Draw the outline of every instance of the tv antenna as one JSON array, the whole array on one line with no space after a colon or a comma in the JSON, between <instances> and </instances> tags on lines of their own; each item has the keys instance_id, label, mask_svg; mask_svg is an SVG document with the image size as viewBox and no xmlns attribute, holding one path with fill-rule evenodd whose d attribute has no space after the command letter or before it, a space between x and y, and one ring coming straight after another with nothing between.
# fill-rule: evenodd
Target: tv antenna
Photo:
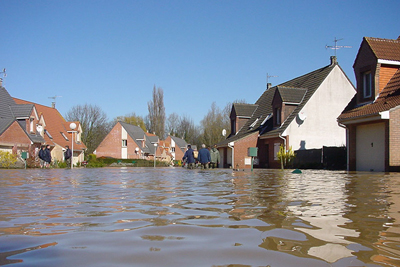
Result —
<instances>
[{"instance_id":1,"label":"tv antenna","mask_svg":"<svg viewBox=\"0 0 400 267\"><path fill-rule=\"evenodd\" d=\"M49 97L47 98L55 100L52 102L52 108L55 108L56 102L56 98L61 97L63 96L59 96L55 95L57 96Z\"/></svg>"},{"instance_id":2,"label":"tv antenna","mask_svg":"<svg viewBox=\"0 0 400 267\"><path fill-rule=\"evenodd\" d=\"M267 72L266 76L267 88L268 90L270 85L269 82L268 84L269 78L274 77L279 77L274 75L269 75Z\"/></svg>"},{"instance_id":3,"label":"tv antenna","mask_svg":"<svg viewBox=\"0 0 400 267\"><path fill-rule=\"evenodd\" d=\"M326 45L325 48L327 49L329 48L335 50L335 58L336 56L336 51L341 48L352 48L352 46L339 46L337 45L338 41L344 40L342 39L344 38L338 39L337 40L336 36L333 42L336 44L334 46L330 46Z\"/></svg>"},{"instance_id":4,"label":"tv antenna","mask_svg":"<svg viewBox=\"0 0 400 267\"><path fill-rule=\"evenodd\" d=\"M6 68L2 68L4 69L0 72L0 74L3 74L4 79L7 75L6 72Z\"/></svg>"}]
</instances>

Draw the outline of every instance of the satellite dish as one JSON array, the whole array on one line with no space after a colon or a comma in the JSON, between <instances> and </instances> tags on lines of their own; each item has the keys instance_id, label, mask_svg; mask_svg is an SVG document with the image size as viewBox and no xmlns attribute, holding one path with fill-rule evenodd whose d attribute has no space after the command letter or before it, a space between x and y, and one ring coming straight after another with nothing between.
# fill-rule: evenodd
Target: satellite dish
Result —
<instances>
[{"instance_id":1,"label":"satellite dish","mask_svg":"<svg viewBox=\"0 0 400 267\"><path fill-rule=\"evenodd\" d=\"M136 153L138 153L139 149L137 146L135 149Z\"/></svg>"},{"instance_id":2,"label":"satellite dish","mask_svg":"<svg viewBox=\"0 0 400 267\"><path fill-rule=\"evenodd\" d=\"M299 120L304 121L307 117L306 113L303 111L302 111L298 113L298 116Z\"/></svg>"},{"instance_id":3,"label":"satellite dish","mask_svg":"<svg viewBox=\"0 0 400 267\"><path fill-rule=\"evenodd\" d=\"M40 125L36 125L38 126L36 128L37 132L41 133L43 129L44 128Z\"/></svg>"},{"instance_id":4,"label":"satellite dish","mask_svg":"<svg viewBox=\"0 0 400 267\"><path fill-rule=\"evenodd\" d=\"M224 128L222 131L222 134L225 138L226 134L226 130Z\"/></svg>"}]
</instances>

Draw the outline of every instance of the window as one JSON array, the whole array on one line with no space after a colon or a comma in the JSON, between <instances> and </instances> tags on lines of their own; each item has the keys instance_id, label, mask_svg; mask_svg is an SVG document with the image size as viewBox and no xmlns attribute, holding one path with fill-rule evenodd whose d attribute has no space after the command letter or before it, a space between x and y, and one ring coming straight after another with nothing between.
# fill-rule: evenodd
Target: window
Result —
<instances>
[{"instance_id":1,"label":"window","mask_svg":"<svg viewBox=\"0 0 400 267\"><path fill-rule=\"evenodd\" d=\"M128 140L124 139L122 141L122 147L127 147L127 141Z\"/></svg>"},{"instance_id":2,"label":"window","mask_svg":"<svg viewBox=\"0 0 400 267\"><path fill-rule=\"evenodd\" d=\"M30 132L33 133L34 133L34 122L32 118L30 120Z\"/></svg>"},{"instance_id":3,"label":"window","mask_svg":"<svg viewBox=\"0 0 400 267\"><path fill-rule=\"evenodd\" d=\"M60 132L62 136L63 136L65 140L69 141L68 137L62 132Z\"/></svg>"},{"instance_id":4,"label":"window","mask_svg":"<svg viewBox=\"0 0 400 267\"><path fill-rule=\"evenodd\" d=\"M46 135L51 139L53 139L52 135L46 130L45 131Z\"/></svg>"},{"instance_id":5,"label":"window","mask_svg":"<svg viewBox=\"0 0 400 267\"><path fill-rule=\"evenodd\" d=\"M365 71L362 75L363 95L365 99L371 97L372 93L372 75L370 71L366 72Z\"/></svg>"},{"instance_id":6,"label":"window","mask_svg":"<svg viewBox=\"0 0 400 267\"><path fill-rule=\"evenodd\" d=\"M175 147L171 147L171 151L174 152L175 152Z\"/></svg>"},{"instance_id":7,"label":"window","mask_svg":"<svg viewBox=\"0 0 400 267\"><path fill-rule=\"evenodd\" d=\"M276 125L280 125L281 123L281 109L279 108L275 108L275 113L276 117L275 121Z\"/></svg>"}]
</instances>

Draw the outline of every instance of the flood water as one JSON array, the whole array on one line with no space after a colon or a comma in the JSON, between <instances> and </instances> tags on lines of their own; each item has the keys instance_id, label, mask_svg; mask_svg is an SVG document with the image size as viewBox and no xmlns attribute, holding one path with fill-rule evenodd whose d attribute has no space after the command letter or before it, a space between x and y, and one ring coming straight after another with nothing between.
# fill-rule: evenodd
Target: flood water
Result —
<instances>
[{"instance_id":1,"label":"flood water","mask_svg":"<svg viewBox=\"0 0 400 267\"><path fill-rule=\"evenodd\" d=\"M177 168L101 168L97 169L65 169L0 170L0 265L21 266L248 266L400 266L400 173L350 173L342 171L324 171L306 170L301 174L294 174L289 170L260 170L236 172L224 169L202 171Z\"/></svg>"}]
</instances>

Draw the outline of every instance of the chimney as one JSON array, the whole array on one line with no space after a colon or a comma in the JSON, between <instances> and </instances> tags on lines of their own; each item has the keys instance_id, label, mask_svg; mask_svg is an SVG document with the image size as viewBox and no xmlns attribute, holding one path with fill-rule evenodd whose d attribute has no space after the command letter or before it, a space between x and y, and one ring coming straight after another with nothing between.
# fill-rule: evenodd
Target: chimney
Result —
<instances>
[{"instance_id":1,"label":"chimney","mask_svg":"<svg viewBox=\"0 0 400 267\"><path fill-rule=\"evenodd\" d=\"M1 77L0 79L0 87L2 87L2 81L3 81Z\"/></svg>"},{"instance_id":2,"label":"chimney","mask_svg":"<svg viewBox=\"0 0 400 267\"><path fill-rule=\"evenodd\" d=\"M55 104L57 103L53 102L52 103L52 108L55 109Z\"/></svg>"},{"instance_id":3,"label":"chimney","mask_svg":"<svg viewBox=\"0 0 400 267\"><path fill-rule=\"evenodd\" d=\"M336 65L337 64L337 60L336 56L332 56L330 57L331 63L331 65Z\"/></svg>"},{"instance_id":4,"label":"chimney","mask_svg":"<svg viewBox=\"0 0 400 267\"><path fill-rule=\"evenodd\" d=\"M267 90L271 88L272 86L272 84L271 83L267 83Z\"/></svg>"}]
</instances>

